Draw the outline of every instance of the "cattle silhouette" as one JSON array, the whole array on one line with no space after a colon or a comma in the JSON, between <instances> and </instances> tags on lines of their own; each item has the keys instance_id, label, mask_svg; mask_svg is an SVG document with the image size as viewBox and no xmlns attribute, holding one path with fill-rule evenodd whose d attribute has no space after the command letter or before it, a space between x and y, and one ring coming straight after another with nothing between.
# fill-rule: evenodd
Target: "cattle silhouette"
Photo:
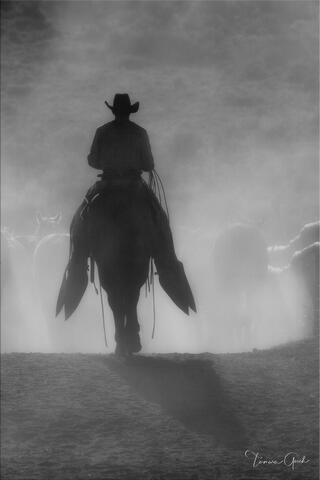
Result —
<instances>
[{"instance_id":1,"label":"cattle silhouette","mask_svg":"<svg viewBox=\"0 0 320 480\"><path fill-rule=\"evenodd\" d=\"M32 255L41 239L51 234L56 234L59 230L62 217L61 213L54 216L44 216L37 212L36 217L36 225L33 234L22 234L15 237L21 244L23 244L28 251Z\"/></svg>"},{"instance_id":2,"label":"cattle silhouette","mask_svg":"<svg viewBox=\"0 0 320 480\"><path fill-rule=\"evenodd\" d=\"M213 252L213 288L214 296L212 300L216 314L219 319L217 327L223 329L225 337L229 336L230 344L239 349L253 342L253 330L257 314L257 304L261 290L267 277L268 267L267 245L260 231L254 226L247 224L233 224L222 231L215 241Z\"/></svg>"},{"instance_id":3,"label":"cattle silhouette","mask_svg":"<svg viewBox=\"0 0 320 480\"><path fill-rule=\"evenodd\" d=\"M25 248L9 230L5 227L1 229L1 348L2 352L17 351L23 351L35 345L37 341L37 335L41 336L40 332L37 328L35 322L36 308L35 310L36 298L32 277L32 264L30 256Z\"/></svg>"},{"instance_id":4,"label":"cattle silhouette","mask_svg":"<svg viewBox=\"0 0 320 480\"><path fill-rule=\"evenodd\" d=\"M316 242L299 251L295 252L288 267L291 272L298 277L302 284L302 287L306 296L306 303L309 307L308 326L308 334L318 336L319 332L319 246L320 246L319 242Z\"/></svg>"}]
</instances>

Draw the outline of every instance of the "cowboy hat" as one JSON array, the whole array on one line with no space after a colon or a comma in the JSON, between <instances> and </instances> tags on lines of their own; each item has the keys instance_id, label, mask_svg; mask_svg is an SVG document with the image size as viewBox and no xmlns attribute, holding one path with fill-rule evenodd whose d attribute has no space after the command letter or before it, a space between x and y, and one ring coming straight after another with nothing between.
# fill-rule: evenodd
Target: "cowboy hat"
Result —
<instances>
[{"instance_id":1,"label":"cowboy hat","mask_svg":"<svg viewBox=\"0 0 320 480\"><path fill-rule=\"evenodd\" d=\"M110 110L115 114L115 113L126 114L135 113L138 111L139 107L139 102L132 104L131 103L129 96L127 93L121 94L118 93L114 95L113 105L110 105L106 100L105 103Z\"/></svg>"}]
</instances>

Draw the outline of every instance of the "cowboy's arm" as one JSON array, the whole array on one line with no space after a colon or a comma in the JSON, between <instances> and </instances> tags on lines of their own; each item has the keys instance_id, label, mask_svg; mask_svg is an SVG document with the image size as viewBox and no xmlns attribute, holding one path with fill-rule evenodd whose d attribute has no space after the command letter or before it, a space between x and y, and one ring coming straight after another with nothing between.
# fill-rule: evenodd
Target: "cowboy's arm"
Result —
<instances>
[{"instance_id":1,"label":"cowboy's arm","mask_svg":"<svg viewBox=\"0 0 320 480\"><path fill-rule=\"evenodd\" d=\"M154 168L154 161L150 143L149 138L147 132L144 132L142 159L142 169L147 172L153 170Z\"/></svg>"},{"instance_id":2,"label":"cowboy's arm","mask_svg":"<svg viewBox=\"0 0 320 480\"><path fill-rule=\"evenodd\" d=\"M101 169L100 162L100 150L99 145L100 143L99 139L100 135L99 134L99 129L98 129L95 134L91 147L90 152L87 158L88 160L88 164L92 167L97 169Z\"/></svg>"}]
</instances>

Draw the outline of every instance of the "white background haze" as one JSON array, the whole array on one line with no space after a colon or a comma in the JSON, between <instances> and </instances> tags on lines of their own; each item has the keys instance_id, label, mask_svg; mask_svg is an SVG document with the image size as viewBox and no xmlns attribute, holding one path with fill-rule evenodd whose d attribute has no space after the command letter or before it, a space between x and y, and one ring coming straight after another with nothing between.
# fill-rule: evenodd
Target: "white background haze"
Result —
<instances>
[{"instance_id":1,"label":"white background haze","mask_svg":"<svg viewBox=\"0 0 320 480\"><path fill-rule=\"evenodd\" d=\"M157 169L165 185L178 256L182 259L198 301L199 315L188 319L161 293L157 293L157 336L151 343L152 307L150 300L139 306L144 327L143 336L147 351L224 350L224 345L202 343L200 325L203 319L214 314L214 306L210 304L211 256L215 235L231 221L248 221L260 228L269 244L284 243L297 234L302 225L318 218L318 3L313 1L256 1L39 1L3 2L2 35L1 209L3 226L7 226L16 234L33 233L36 211L49 215L63 213L61 231L67 231L73 214L97 173L88 166L86 159L95 129L112 117L103 100L112 101L115 93L129 92L132 101L140 101L140 111L131 119L148 129ZM98 298L88 298L79 311L67 328L75 338L72 350L103 351L103 340ZM49 271L58 289L65 258L51 262ZM28 321L42 323L42 315L32 302L24 314ZM50 339L33 344L28 348L50 349ZM108 309L109 332L113 322Z\"/></svg>"}]
</instances>

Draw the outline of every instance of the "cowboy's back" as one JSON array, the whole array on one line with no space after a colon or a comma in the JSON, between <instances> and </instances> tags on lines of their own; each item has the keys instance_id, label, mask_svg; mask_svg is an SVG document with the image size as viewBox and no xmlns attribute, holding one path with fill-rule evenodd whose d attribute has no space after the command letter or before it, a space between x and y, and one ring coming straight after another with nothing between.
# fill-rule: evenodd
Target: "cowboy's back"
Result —
<instances>
[{"instance_id":1,"label":"cowboy's back","mask_svg":"<svg viewBox=\"0 0 320 480\"><path fill-rule=\"evenodd\" d=\"M116 119L103 125L97 129L88 158L88 162L91 167L105 171L114 171L121 174L132 170L139 171L151 171L154 167L154 163L149 140L146 130L128 119Z\"/></svg>"}]
</instances>

